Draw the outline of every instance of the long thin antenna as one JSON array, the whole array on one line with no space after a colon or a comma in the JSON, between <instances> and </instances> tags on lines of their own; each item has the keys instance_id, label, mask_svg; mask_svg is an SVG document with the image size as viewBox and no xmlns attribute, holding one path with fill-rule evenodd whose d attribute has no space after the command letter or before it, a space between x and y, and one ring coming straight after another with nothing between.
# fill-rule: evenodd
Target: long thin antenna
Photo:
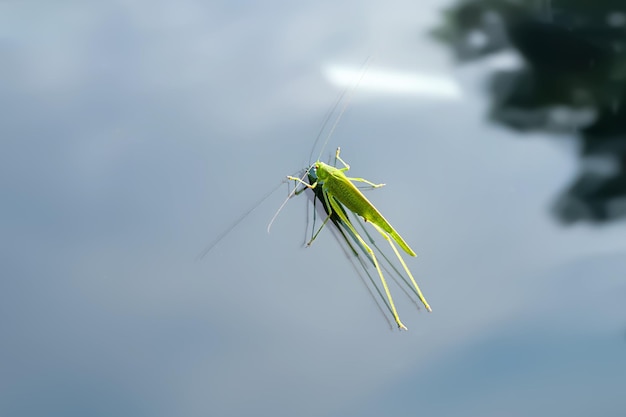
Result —
<instances>
[{"instance_id":1,"label":"long thin antenna","mask_svg":"<svg viewBox=\"0 0 626 417\"><path fill-rule=\"evenodd\" d=\"M313 154L317 145L323 134L326 127L335 113L335 111L342 101L344 97L349 91L348 89L344 89L340 94L332 107L328 110L320 127L319 131L311 148L308 160L308 164L311 165L312 161Z\"/></svg>"},{"instance_id":2,"label":"long thin antenna","mask_svg":"<svg viewBox=\"0 0 626 417\"><path fill-rule=\"evenodd\" d=\"M282 180L280 183L265 195L253 205L228 227L208 245L206 249L199 254L196 258L196 261L202 260L221 240L229 234L231 230L237 226L251 213L260 206L262 202L268 198L279 188L286 182Z\"/></svg>"},{"instance_id":3,"label":"long thin antenna","mask_svg":"<svg viewBox=\"0 0 626 417\"><path fill-rule=\"evenodd\" d=\"M357 88L363 79L366 73L373 58L372 55L366 59L367 60L363 63L361 73L359 78L350 90L346 90L340 97L338 101L333 108L333 112L348 91L349 93L347 96L343 106L340 112L336 118L329 132L328 133L317 158L318 161L321 157L323 152L331 137L339 123L343 115L347 109L354 94ZM319 135L315 142L313 149L317 143L320 135Z\"/></svg>"},{"instance_id":4,"label":"long thin antenna","mask_svg":"<svg viewBox=\"0 0 626 417\"><path fill-rule=\"evenodd\" d=\"M294 190L291 191L273 216L269 223L267 227L267 233L269 234L271 230L271 228L274 222L278 216L289 200L291 198L295 195L297 188L298 187L294 187ZM304 180L304 176L300 179ZM307 173L305 173L306 177Z\"/></svg>"},{"instance_id":5,"label":"long thin antenna","mask_svg":"<svg viewBox=\"0 0 626 417\"><path fill-rule=\"evenodd\" d=\"M345 89L340 95L333 106L327 114L313 144L309 158L309 165L300 179L304 181L311 168L311 158L318 143L322 136L322 134L335 111L342 101L344 103L332 126L325 139L317 159L319 160L325 148L347 108L356 89L364 77L371 62L373 57L369 56L361 66L362 70L359 78L353 86L349 89ZM296 191L296 186L294 189L282 203L270 221L267 227L267 232L270 233L272 225L286 204L294 195Z\"/></svg>"}]
</instances>

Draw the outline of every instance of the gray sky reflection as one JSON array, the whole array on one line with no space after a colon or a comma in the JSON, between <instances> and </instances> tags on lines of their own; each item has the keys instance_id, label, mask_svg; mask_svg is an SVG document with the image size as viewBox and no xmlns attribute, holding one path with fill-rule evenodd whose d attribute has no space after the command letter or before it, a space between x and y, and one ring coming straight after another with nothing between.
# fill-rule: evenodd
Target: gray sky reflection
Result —
<instances>
[{"instance_id":1,"label":"gray sky reflection","mask_svg":"<svg viewBox=\"0 0 626 417\"><path fill-rule=\"evenodd\" d=\"M0 329L4 336L0 356L0 414L16 416L63 415L205 416L272 415L276 416L415 415L511 415L587 416L594 397L608 416L623 410L624 340L623 223L604 229L559 227L548 217L550 199L575 168L573 152L539 136L521 139L484 122L479 70L452 68L444 51L425 36L445 2L321 2L277 3L129 2L90 3L0 2L0 45L8 62L0 70L2 145L0 181L5 196L0 223L4 278L0 283ZM230 223L285 176L304 168L320 123L340 91L325 79L323 68L330 63L356 69L371 54L373 71L385 67L402 73L436 74L461 86L455 101L358 90L323 154L330 155L338 144L354 175L389 184L368 194L419 254L409 262L433 308L433 314L420 313L395 287L398 308L409 333L392 332L330 234L323 232L311 248L303 249L307 198L294 199L280 215L269 236L264 228L288 191L278 191L198 263L193 258Z\"/></svg>"}]
</instances>

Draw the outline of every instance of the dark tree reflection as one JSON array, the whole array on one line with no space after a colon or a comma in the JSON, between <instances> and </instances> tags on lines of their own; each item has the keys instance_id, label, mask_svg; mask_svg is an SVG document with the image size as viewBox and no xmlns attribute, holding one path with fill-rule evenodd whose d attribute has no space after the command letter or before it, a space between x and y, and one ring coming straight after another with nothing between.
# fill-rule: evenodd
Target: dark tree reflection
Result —
<instances>
[{"instance_id":1,"label":"dark tree reflection","mask_svg":"<svg viewBox=\"0 0 626 417\"><path fill-rule=\"evenodd\" d=\"M436 37L451 47L459 61L471 61L511 48L524 60L522 68L495 71L490 77L491 119L519 131L545 131L564 134L581 141L579 149L582 162L579 174L557 200L555 210L559 218L567 223L583 220L603 222L626 216L626 0L570 0L558 1L536 0L466 0L444 11L444 21L434 32Z\"/></svg>"}]
</instances>

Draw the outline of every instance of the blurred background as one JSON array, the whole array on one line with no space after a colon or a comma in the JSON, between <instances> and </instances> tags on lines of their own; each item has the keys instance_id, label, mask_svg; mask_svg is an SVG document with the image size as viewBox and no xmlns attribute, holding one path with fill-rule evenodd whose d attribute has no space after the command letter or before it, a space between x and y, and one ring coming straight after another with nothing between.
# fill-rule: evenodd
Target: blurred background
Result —
<instances>
[{"instance_id":1,"label":"blurred background","mask_svg":"<svg viewBox=\"0 0 626 417\"><path fill-rule=\"evenodd\" d=\"M482 0L239 2L156 2L119 0L102 3L67 1L0 1L0 190L0 415L13 416L295 416L623 416L626 411L626 224L626 8L621 1ZM434 310L426 314L392 285L396 303L408 333L392 329L331 234L322 232L311 248L303 248L309 221L305 196L290 200L267 235L267 224L288 193L284 183L198 262L195 256L286 177L306 167L319 154L325 159L339 146L354 176L388 184L368 196L419 254L407 261ZM326 148L314 143L321 124L339 95L357 82L369 56L370 62Z\"/></svg>"}]
</instances>

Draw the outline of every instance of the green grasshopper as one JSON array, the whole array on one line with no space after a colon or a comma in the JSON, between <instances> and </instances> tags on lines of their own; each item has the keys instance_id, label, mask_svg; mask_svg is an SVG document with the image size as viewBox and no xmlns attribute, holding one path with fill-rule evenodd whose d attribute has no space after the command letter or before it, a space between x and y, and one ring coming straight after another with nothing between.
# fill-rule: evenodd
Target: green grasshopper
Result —
<instances>
[{"instance_id":1,"label":"green grasshopper","mask_svg":"<svg viewBox=\"0 0 626 417\"><path fill-rule=\"evenodd\" d=\"M365 227L363 222L358 219L351 219L349 214L339 201L335 201L348 222L344 222L337 213L332 211L325 199L322 187L309 188L305 187L299 190L295 190L293 194L298 195L305 191L310 191L309 196L313 204L314 221L312 235L315 229L316 202L320 203L325 215L329 217L332 226L331 231L336 238L340 246L366 286L371 296L376 299L362 272L364 272L371 285L378 294L388 311L392 314L392 310L370 272L368 267L376 265L373 258L352 231L348 224L352 225L357 224L373 249L384 261L383 268L399 286L407 296L412 297L399 280L400 280L417 295L406 277L378 246ZM304 169L300 175L301 179L308 176L309 185L315 183L318 179L315 172L310 169ZM380 305L378 306L382 314L386 317L385 313Z\"/></svg>"},{"instance_id":2,"label":"green grasshopper","mask_svg":"<svg viewBox=\"0 0 626 417\"><path fill-rule=\"evenodd\" d=\"M375 253L357 231L349 217L349 211L362 217L365 222L369 222L389 243L409 278L415 293L428 311L432 311L416 282L390 237L394 239L410 256L416 256L415 253L382 215L351 181L367 183L374 188L380 187L385 184L375 184L361 178L349 178L343 173L351 168L339 157L340 150L338 147L335 159L341 161L343 168L337 168L320 162L321 151L317 162L310 166L300 178L290 176L286 177L305 186L301 191L294 189L280 207L267 226L268 233L274 221L292 196L310 188L314 195L313 201L319 200L327 214L327 216L318 230L313 235L307 246L313 242L330 219L335 227L332 231L337 231L369 277L384 302L392 314L399 328L407 330L399 317L377 257ZM263 201L271 195L273 191L266 195L213 241L197 258L201 259L253 210ZM370 263L375 266L386 295L387 302L367 270L367 264L359 254L359 250L366 255ZM360 221L356 221L363 229L370 242L396 274L410 287L405 277L377 246ZM311 156L328 122L348 91L346 90L341 95L327 116L311 150ZM344 105L324 141L321 149L324 149L348 105L349 100L346 100ZM365 69L370 62L369 58L364 65ZM352 245L348 236L355 242L356 246ZM303 180L308 176L309 182ZM358 267L353 263L359 273ZM341 247L347 252L346 247Z\"/></svg>"},{"instance_id":3,"label":"green grasshopper","mask_svg":"<svg viewBox=\"0 0 626 417\"><path fill-rule=\"evenodd\" d=\"M399 234L389 223L376 208L353 183L353 181L366 183L375 188L384 186L384 184L375 184L362 178L355 178L347 177L344 173L351 168L340 156L340 148L337 148L336 157L345 167L337 168L319 161L315 162L306 172L311 173L308 180L313 183L308 183L299 177L288 176L287 179L295 181L316 192L318 197L323 203L328 215L318 230L313 235L307 245L311 245L330 218L337 227L334 214L341 220L340 224L350 230L350 235L358 241L360 247L366 252L376 268L386 295L394 319L400 329L407 329L400 319L387 284L374 251L367 244L356 230L347 216L345 208L363 218L365 222L369 222L389 243L408 276L420 300L428 311L432 311L410 271L393 242L392 237L405 252L412 256L417 256L414 252ZM321 186L321 198L317 188Z\"/></svg>"}]
</instances>

